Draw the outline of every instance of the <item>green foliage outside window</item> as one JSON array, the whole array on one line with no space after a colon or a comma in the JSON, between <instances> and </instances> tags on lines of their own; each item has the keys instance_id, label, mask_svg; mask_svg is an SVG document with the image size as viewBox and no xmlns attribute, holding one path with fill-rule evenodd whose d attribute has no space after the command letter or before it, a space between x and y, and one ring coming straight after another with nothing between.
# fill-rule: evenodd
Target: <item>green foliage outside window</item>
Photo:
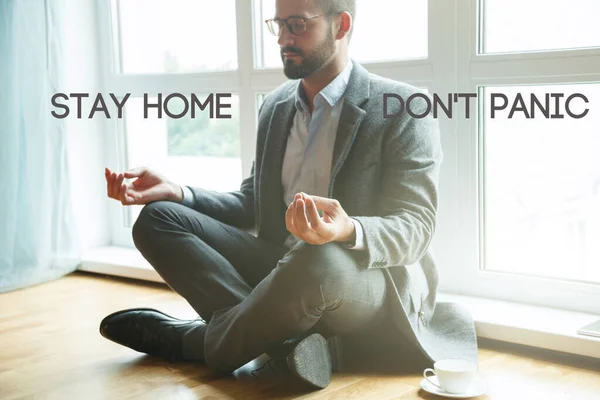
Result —
<instances>
[{"instance_id":1,"label":"green foliage outside window","mask_svg":"<svg viewBox=\"0 0 600 400\"><path fill-rule=\"evenodd\" d=\"M208 108L202 111L196 109L195 118L191 118L190 110L185 117L178 119L167 119L168 137L168 156L194 156L199 157L203 156L218 157L240 157L239 119L238 106L232 97L231 108L226 110L228 114L232 115L232 119L210 119L210 114ZM175 114L180 113L183 109L183 103L175 100L169 102L169 110Z\"/></svg>"},{"instance_id":2,"label":"green foliage outside window","mask_svg":"<svg viewBox=\"0 0 600 400\"><path fill-rule=\"evenodd\" d=\"M208 108L203 111L196 109L195 118L192 119L190 109L185 117L178 119L167 118L168 140L168 156L223 157L240 157L239 118L239 109L235 96L230 99L231 108L225 110L227 114L231 115L232 119L210 119L210 114ZM176 57L168 51L165 57L165 68L167 73L174 73L182 71ZM169 110L174 114L179 114L183 109L184 103L174 100L169 102ZM197 93L198 98L202 99L205 97ZM200 66L200 71L206 67Z\"/></svg>"}]
</instances>

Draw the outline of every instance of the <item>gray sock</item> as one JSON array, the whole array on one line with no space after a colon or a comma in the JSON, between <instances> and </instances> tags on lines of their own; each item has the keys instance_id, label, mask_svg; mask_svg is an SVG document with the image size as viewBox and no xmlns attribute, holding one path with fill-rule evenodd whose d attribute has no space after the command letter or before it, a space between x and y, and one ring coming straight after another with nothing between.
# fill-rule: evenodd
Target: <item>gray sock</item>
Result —
<instances>
[{"instance_id":1,"label":"gray sock","mask_svg":"<svg viewBox=\"0 0 600 400\"><path fill-rule=\"evenodd\" d=\"M190 326L184 334L182 340L182 355L186 360L195 361L204 361L204 340L207 327L206 323L197 320L197 323L191 324Z\"/></svg>"}]
</instances>

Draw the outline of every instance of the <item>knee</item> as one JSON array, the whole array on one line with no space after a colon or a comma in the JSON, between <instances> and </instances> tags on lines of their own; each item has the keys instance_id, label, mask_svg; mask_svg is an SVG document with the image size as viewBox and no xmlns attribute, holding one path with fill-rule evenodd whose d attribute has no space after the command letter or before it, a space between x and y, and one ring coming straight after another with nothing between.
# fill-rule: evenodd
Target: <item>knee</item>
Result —
<instances>
[{"instance_id":1,"label":"knee","mask_svg":"<svg viewBox=\"0 0 600 400\"><path fill-rule=\"evenodd\" d=\"M154 238L157 227L168 217L170 207L172 207L173 203L168 201L156 201L145 205L140 212L132 228L132 235L135 246L140 250L150 239Z\"/></svg>"},{"instance_id":2,"label":"knee","mask_svg":"<svg viewBox=\"0 0 600 400\"><path fill-rule=\"evenodd\" d=\"M330 243L322 245L311 245L304 242L301 242L284 257L280 262L279 267L285 270L287 277L298 286L317 287L325 297L333 296L344 290L344 285L352 281L352 277L358 272L356 262L348 250L336 243Z\"/></svg>"}]
</instances>

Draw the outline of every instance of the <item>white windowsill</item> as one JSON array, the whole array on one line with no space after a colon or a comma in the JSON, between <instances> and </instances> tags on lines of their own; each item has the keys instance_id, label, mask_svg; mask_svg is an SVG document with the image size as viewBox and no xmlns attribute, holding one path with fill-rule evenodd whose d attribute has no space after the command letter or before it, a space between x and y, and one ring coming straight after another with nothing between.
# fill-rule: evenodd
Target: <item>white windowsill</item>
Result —
<instances>
[{"instance_id":1,"label":"white windowsill","mask_svg":"<svg viewBox=\"0 0 600 400\"><path fill-rule=\"evenodd\" d=\"M90 250L84 253L81 263L77 270L130 278L159 282L165 282L160 276L136 249L122 247L110 246Z\"/></svg>"},{"instance_id":2,"label":"white windowsill","mask_svg":"<svg viewBox=\"0 0 600 400\"><path fill-rule=\"evenodd\" d=\"M478 337L491 339L596 358L600 358L600 339L589 336L579 335L576 331L584 326L600 319L598 315L529 305L498 300L444 293L440 293L437 301L448 301L461 304L467 308L474 318Z\"/></svg>"},{"instance_id":3,"label":"white windowsill","mask_svg":"<svg viewBox=\"0 0 600 400\"><path fill-rule=\"evenodd\" d=\"M600 358L600 338L596 338L577 334L578 329L599 319L598 315L540 307L517 303L445 293L440 293L437 301L449 301L459 303L466 307L474 318L478 337L491 339L591 357ZM84 256L78 270L159 282L165 282L140 254L137 250L117 247L103 247L87 252Z\"/></svg>"}]
</instances>

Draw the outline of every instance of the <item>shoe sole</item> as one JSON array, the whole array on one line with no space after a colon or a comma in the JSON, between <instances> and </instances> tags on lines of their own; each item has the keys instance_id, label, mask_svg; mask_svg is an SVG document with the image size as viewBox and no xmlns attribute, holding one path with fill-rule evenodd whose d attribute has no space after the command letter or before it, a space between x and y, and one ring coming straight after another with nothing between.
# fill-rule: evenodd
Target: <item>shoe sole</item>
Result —
<instances>
[{"instance_id":1,"label":"shoe sole","mask_svg":"<svg viewBox=\"0 0 600 400\"><path fill-rule=\"evenodd\" d=\"M332 362L328 344L326 339L322 335L315 333L305 338L297 344L287 357L287 364L290 371L304 382L316 388L322 389L328 386L331 380L332 372Z\"/></svg>"}]
</instances>

